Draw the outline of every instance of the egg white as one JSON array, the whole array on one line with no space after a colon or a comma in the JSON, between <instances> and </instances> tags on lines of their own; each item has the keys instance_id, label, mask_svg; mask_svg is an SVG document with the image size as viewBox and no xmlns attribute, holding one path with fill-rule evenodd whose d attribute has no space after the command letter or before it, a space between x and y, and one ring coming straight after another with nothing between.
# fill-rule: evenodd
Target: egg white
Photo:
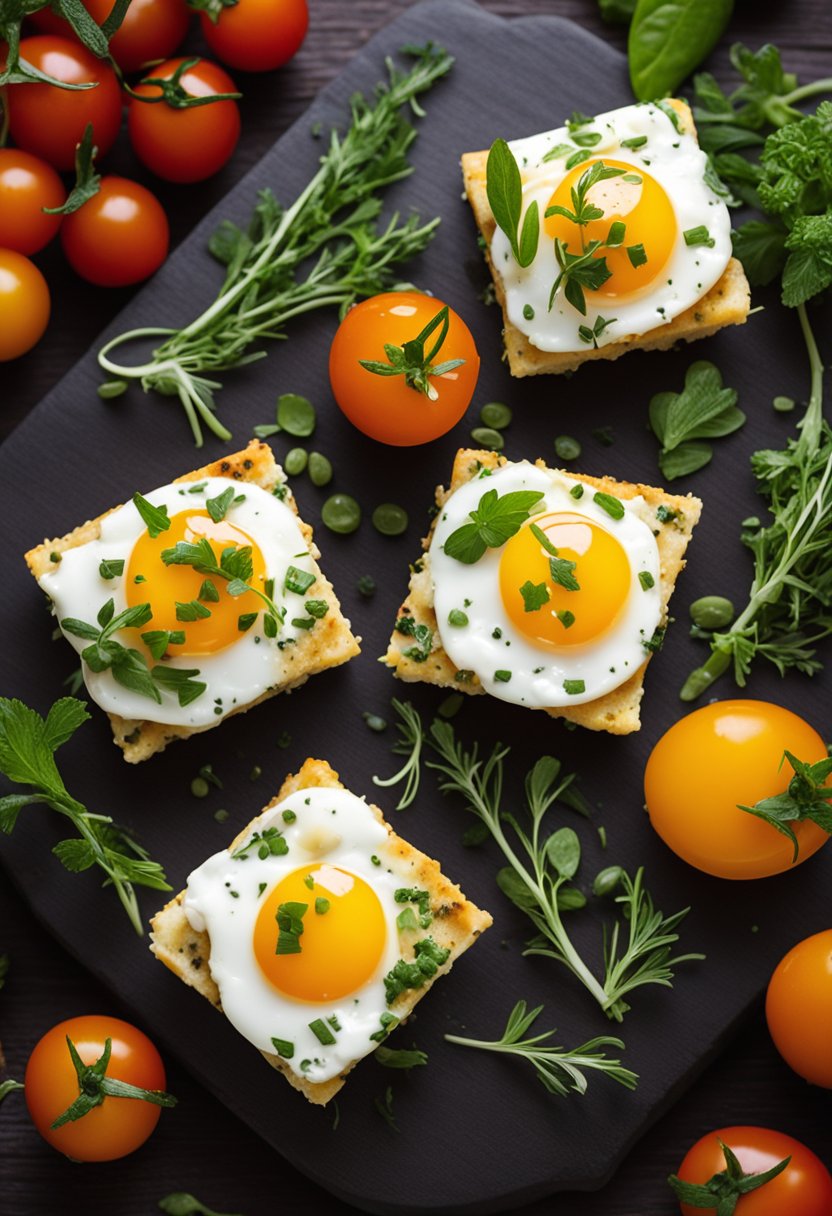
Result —
<instances>
[{"instance_id":1,"label":"egg white","mask_svg":"<svg viewBox=\"0 0 832 1216\"><path fill-rule=\"evenodd\" d=\"M217 497L232 484L245 500L230 507L225 518L251 536L263 553L267 578L275 579L275 601L287 605L286 620L275 641L264 637L261 611L255 624L224 649L211 654L192 656L181 653L166 661L166 666L199 670L198 679L208 684L207 690L187 706L179 706L176 694L162 689L162 704L117 683L109 669L98 674L82 663L84 682L91 698L104 710L130 720L144 720L197 728L216 724L225 714L256 699L273 686L287 682L287 655L277 644L296 639L299 631L291 626L292 618L305 617L304 600L316 595L314 583L304 597L282 589L288 565L309 573L318 572L294 512L274 495L253 484L213 476L197 483L181 483L164 486L144 495L155 506L167 506L170 517L186 509L205 510L205 499ZM147 528L132 500L101 519L99 538L63 552L61 562L37 581L51 599L58 622L71 617L95 624L99 609L112 597L116 615L128 607L125 587L131 550ZM102 579L98 568L104 559L125 561L124 575L108 580ZM117 633L114 640L136 647L135 631ZM79 653L90 643L64 631L64 635ZM143 629L154 629L152 619Z\"/></svg>"},{"instance_id":2,"label":"egg white","mask_svg":"<svg viewBox=\"0 0 832 1216\"><path fill-rule=\"evenodd\" d=\"M189 875L183 908L193 929L208 932L211 944L209 968L220 993L223 1010L236 1029L257 1048L274 1054L273 1037L294 1043L294 1055L284 1061L298 1076L316 1084L337 1076L346 1066L373 1051L379 1043L370 1037L381 1029L380 1014L388 1011L383 978L401 956L396 918L403 905L395 902L394 893L403 883L386 865L385 850L388 833L364 800L344 789L307 788L297 791L265 812L250 826L254 832L276 825L288 845L288 854L260 859L254 849L245 858L233 857L227 849L217 853ZM261 902L281 879L295 870L320 861L361 876L376 893L384 913L387 932L381 959L373 976L354 992L330 1003L305 1002L280 992L264 977L253 950L253 933ZM308 1025L315 1019L334 1016L340 1025L334 1045L323 1046ZM298 817L288 825L282 816L286 809Z\"/></svg>"},{"instance_id":3,"label":"egg white","mask_svg":"<svg viewBox=\"0 0 832 1216\"><path fill-rule=\"evenodd\" d=\"M459 669L474 671L487 692L502 700L534 708L552 708L589 702L620 686L641 668L649 654L644 644L651 639L661 619L660 560L647 506L641 496L622 501L625 517L616 521L594 501L591 486L578 501L568 493L578 482L559 471L542 469L526 461L506 464L489 475L472 478L453 493L442 508L429 549L429 565L433 584L435 612L442 646ZM499 568L504 546L488 549L474 565L464 564L446 554L443 547L450 534L465 523L485 492L492 489L500 495L519 490L540 490L544 496L532 510L532 515L555 512L581 514L605 528L620 542L629 560L631 578L628 599L611 627L591 643L555 650L537 644L516 629L505 610L500 593ZM449 612L463 609L469 623L461 627L448 624ZM584 680L585 692L567 695L564 680ZM653 577L653 585L645 590L638 579L641 571ZM512 672L508 683L494 679L497 670Z\"/></svg>"},{"instance_id":4,"label":"egg white","mask_svg":"<svg viewBox=\"0 0 832 1216\"><path fill-rule=\"evenodd\" d=\"M541 351L572 352L589 349L577 334L580 325L592 327L599 316L615 319L597 339L599 347L627 336L644 334L667 323L701 299L723 275L731 255L731 221L727 206L707 185L704 176L708 161L693 135L678 132L667 114L653 103L640 103L597 115L580 133L598 132L603 138L589 150L593 161L604 157L632 165L634 170L645 169L663 187L675 211L678 237L660 278L633 295L610 299L586 293L587 316L580 314L559 290L550 311L548 307L550 291L559 271L552 240L541 230L537 253L531 265L523 269L513 257L507 236L497 227L490 246L491 258L503 281L508 319ZM523 212L536 200L542 220L553 191L568 172L564 165L570 153L546 163L543 158L551 148L571 140L567 126L509 143L523 177ZM704 225L715 245L687 247L683 232ZM636 150L622 148L620 141L646 135L648 143Z\"/></svg>"}]
</instances>

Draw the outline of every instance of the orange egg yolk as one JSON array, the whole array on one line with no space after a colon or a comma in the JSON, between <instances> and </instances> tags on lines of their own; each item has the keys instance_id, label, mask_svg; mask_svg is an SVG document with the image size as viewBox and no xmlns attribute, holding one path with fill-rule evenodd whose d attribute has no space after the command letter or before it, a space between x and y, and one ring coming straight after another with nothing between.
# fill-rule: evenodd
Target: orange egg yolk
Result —
<instances>
[{"instance_id":1,"label":"orange egg yolk","mask_svg":"<svg viewBox=\"0 0 832 1216\"><path fill-rule=\"evenodd\" d=\"M319 1002L333 1001L357 991L374 975L382 959L387 933L385 916L377 895L370 885L357 875L325 863L298 868L280 881L264 898L255 924L254 937L255 956L264 976L278 990L300 1001ZM300 949L297 953L276 953L280 931L277 918L281 905L287 903L302 905L306 908L301 915L303 931L297 938Z\"/></svg>"},{"instance_id":2,"label":"orange egg yolk","mask_svg":"<svg viewBox=\"0 0 832 1216\"><path fill-rule=\"evenodd\" d=\"M182 541L196 543L207 537L218 564L225 549L247 546L252 552L253 573L249 584L262 590L266 581L266 566L261 550L246 532L225 520L218 523L204 510L186 510L172 516L169 529L153 539L145 530L134 546L127 567L125 588L128 606L150 603L153 614L151 621L142 627L142 631L168 630L185 632L185 644L169 646L169 654L202 655L223 650L241 637L238 621L242 614L257 612L263 607L262 601L251 591L235 597L227 593L228 579L202 574L189 565L165 565L161 553ZM186 604L195 601L211 614L193 621L177 620L177 603ZM205 581L209 578L219 598L212 600L213 591L206 594Z\"/></svg>"},{"instance_id":3,"label":"orange egg yolk","mask_svg":"<svg viewBox=\"0 0 832 1216\"><path fill-rule=\"evenodd\" d=\"M575 646L590 642L610 628L624 607L630 591L631 577L629 561L619 541L601 525L581 515L566 512L548 514L529 521L505 544L500 563L500 588L503 605L514 626L532 641L558 648ZM549 599L540 608L526 609L531 596L528 584L537 589L543 583ZM579 589L569 590L554 575L558 569L572 575L579 585ZM543 533L549 546L557 551L556 558L532 531L532 525ZM560 562L574 562L574 569L564 567ZM535 599L541 599L543 593L538 591Z\"/></svg>"},{"instance_id":4,"label":"orange egg yolk","mask_svg":"<svg viewBox=\"0 0 832 1216\"><path fill-rule=\"evenodd\" d=\"M604 158L603 165L623 171L621 175L603 180L590 187L586 200L604 214L581 227L560 213L544 219L543 229L551 239L560 238L571 254L577 254L593 240L606 241L612 224L617 221L625 225L624 241L615 248L599 248L595 257L605 257L610 276L600 289L586 292L592 298L615 298L634 294L651 285L662 272L672 253L677 238L677 224L674 210L664 188L648 173L627 163ZM575 212L572 192L585 172L596 162L588 161L576 167L561 181L548 202L546 210L556 204ZM644 261L639 250L643 246Z\"/></svg>"}]
</instances>

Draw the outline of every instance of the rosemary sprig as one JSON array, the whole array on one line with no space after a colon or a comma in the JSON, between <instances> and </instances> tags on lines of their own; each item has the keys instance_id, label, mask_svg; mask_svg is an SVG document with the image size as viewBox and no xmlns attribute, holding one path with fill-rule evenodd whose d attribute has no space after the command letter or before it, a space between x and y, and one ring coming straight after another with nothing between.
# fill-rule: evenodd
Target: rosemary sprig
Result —
<instances>
[{"instance_id":1,"label":"rosemary sprig","mask_svg":"<svg viewBox=\"0 0 832 1216\"><path fill-rule=\"evenodd\" d=\"M678 939L677 927L689 909L667 917L655 909L651 897L644 889L641 868L633 881L622 869L623 893L615 897L630 928L627 943L621 948L620 922L604 940L605 972L603 982L596 977L579 954L564 925L561 912L584 905L584 894L569 884L580 866L581 848L577 833L565 826L543 840L541 833L543 818L555 800L575 806L574 774L560 778L560 763L552 757L542 757L526 777L526 796L531 816L531 831L524 830L513 813L502 811L503 760L510 750L498 744L484 762L480 760L476 743L469 752L456 740L451 724L435 720L431 726L428 742L441 759L426 763L443 774L442 791L462 794L471 810L486 827L510 865L497 874L500 888L530 919L538 932L523 953L551 957L568 967L610 1018L620 1022L629 1008L624 995L645 984L671 985L675 965L705 956L691 954L672 957L671 947ZM511 827L514 840L510 840L505 826Z\"/></svg>"},{"instance_id":2,"label":"rosemary sprig","mask_svg":"<svg viewBox=\"0 0 832 1216\"><path fill-rule=\"evenodd\" d=\"M18 700L0 699L0 772L13 783L32 787L32 793L0 796L0 831L11 834L20 812L28 804L43 803L70 820L78 835L58 843L52 850L67 870L78 872L96 865L106 874L105 885L112 884L136 932L141 935L143 931L134 885L140 885L163 891L171 890L161 866L152 860L143 848L107 816L93 813L68 793L55 762L54 753L89 717L84 702L68 697L55 701L45 719Z\"/></svg>"},{"instance_id":3,"label":"rosemary sprig","mask_svg":"<svg viewBox=\"0 0 832 1216\"><path fill-rule=\"evenodd\" d=\"M351 100L351 124L342 136L334 129L317 173L291 205L284 209L269 190L261 191L248 232L226 221L210 241L210 250L227 268L226 279L214 303L182 329L142 328L125 333L105 344L98 356L100 366L118 381L140 381L142 388L178 398L186 412L197 447L202 445L202 424L218 437L228 439L231 433L216 419L214 393L222 384L205 374L238 367L265 356L266 351L249 349L257 341L282 337L288 320L323 306L337 306L343 313L356 298L376 294L393 284L393 267L424 249L440 220L421 224L415 215L402 222L397 214L381 227L377 222L381 207L379 191L413 172L406 156L417 131L400 112L405 103L421 115L417 97L451 69L453 58L430 43L420 48L406 48L415 61L409 72L401 72L388 60L389 83L378 85L372 101L357 93ZM112 351L126 341L149 336L165 337L148 361L139 366L122 366L110 357Z\"/></svg>"},{"instance_id":4,"label":"rosemary sprig","mask_svg":"<svg viewBox=\"0 0 832 1216\"><path fill-rule=\"evenodd\" d=\"M594 1070L605 1074L630 1090L636 1089L638 1075L622 1065L619 1059L609 1059L601 1048L612 1047L622 1051L625 1045L620 1039L610 1036L599 1036L570 1051L565 1048L544 1043L554 1035L554 1030L523 1038L542 1011L543 1005L527 1011L526 1002L521 1000L513 1007L503 1034L499 1040L487 1041L446 1034L444 1039L456 1044L515 1056L528 1061L534 1068L540 1081L550 1093L566 1096L573 1092L584 1095L588 1085L586 1070Z\"/></svg>"},{"instance_id":5,"label":"rosemary sprig","mask_svg":"<svg viewBox=\"0 0 832 1216\"><path fill-rule=\"evenodd\" d=\"M401 739L392 747L394 753L408 756L402 767L389 778L383 779L373 775L374 784L384 789L404 782L405 787L401 797L396 806L396 810L405 809L412 804L417 794L421 776L420 760L424 739L424 733L420 716L411 703L392 699L392 705L402 721L396 724Z\"/></svg>"}]
</instances>

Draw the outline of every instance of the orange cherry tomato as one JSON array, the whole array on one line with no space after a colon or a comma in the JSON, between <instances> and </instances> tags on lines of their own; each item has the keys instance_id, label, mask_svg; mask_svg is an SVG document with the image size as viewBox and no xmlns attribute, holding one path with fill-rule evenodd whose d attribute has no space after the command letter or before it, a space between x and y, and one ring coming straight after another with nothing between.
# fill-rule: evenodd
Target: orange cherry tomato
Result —
<instances>
[{"instance_id":1,"label":"orange cherry tomato","mask_svg":"<svg viewBox=\"0 0 832 1216\"><path fill-rule=\"evenodd\" d=\"M51 241L60 227L61 215L46 215L42 209L60 207L66 199L66 191L60 177L50 165L22 149L12 148L0 148L0 247L12 249L24 254L35 254Z\"/></svg>"},{"instance_id":2,"label":"orange cherry tomato","mask_svg":"<svg viewBox=\"0 0 832 1216\"><path fill-rule=\"evenodd\" d=\"M69 90L47 84L19 84L8 86L4 100L8 107L9 129L15 144L47 161L57 169L70 170L74 167L76 146L80 142L88 122L93 124L93 141L102 157L112 147L120 129L122 104L120 87L112 67L97 58L76 39L38 35L21 40L20 57L55 79L70 83L97 82L94 87L82 90Z\"/></svg>"},{"instance_id":3,"label":"orange cherry tomato","mask_svg":"<svg viewBox=\"0 0 832 1216\"><path fill-rule=\"evenodd\" d=\"M238 0L232 6L222 8L216 23L205 13L199 14L203 36L211 50L224 64L251 72L270 70L281 66L294 56L304 40L308 25L308 10L306 0Z\"/></svg>"},{"instance_id":4,"label":"orange cherry tomato","mask_svg":"<svg viewBox=\"0 0 832 1216\"><path fill-rule=\"evenodd\" d=\"M241 125L238 104L233 100L225 100L194 107L173 108L165 102L147 103L131 98L128 107L128 129L131 142L138 157L150 170L166 180L180 183L200 181L218 172L231 156L238 141ZM180 84L188 95L199 97L236 92L236 85L222 68L206 60L200 60L180 76ZM180 57L157 66L148 74L167 81L185 60ZM158 96L161 91L158 85L138 84L134 90L142 96Z\"/></svg>"},{"instance_id":5,"label":"orange cherry tomato","mask_svg":"<svg viewBox=\"0 0 832 1216\"><path fill-rule=\"evenodd\" d=\"M667 845L685 861L711 875L734 879L760 878L789 870L793 864L793 845L787 837L757 817L739 809L738 804L750 806L786 790L794 772L783 756L786 749L802 761L813 763L827 757L827 748L821 736L805 721L783 707L762 701L733 700L706 705L681 719L664 734L654 748L645 770L645 797L651 823ZM826 832L810 820L792 824L799 843L798 863L809 859L829 838Z\"/></svg>"},{"instance_id":6,"label":"orange cherry tomato","mask_svg":"<svg viewBox=\"0 0 832 1216\"><path fill-rule=\"evenodd\" d=\"M147 1090L164 1090L166 1083L165 1069L158 1050L143 1032L123 1020L106 1016L89 1015L69 1019L56 1025L38 1041L28 1061L24 1080L26 1101L32 1121L43 1138L56 1149L77 1161L108 1161L123 1157L140 1147L155 1129L162 1110L159 1106L140 1099L105 1096L102 1102L80 1118L53 1130L51 1124L77 1099L79 1092L77 1076L66 1041L70 1037L84 1065L93 1064L102 1056L107 1038L112 1040L111 1056L106 1072L108 1076Z\"/></svg>"},{"instance_id":7,"label":"orange cherry tomato","mask_svg":"<svg viewBox=\"0 0 832 1216\"><path fill-rule=\"evenodd\" d=\"M140 282L155 272L166 258L169 244L169 226L164 210L153 194L142 185L117 176L105 176L101 182L99 192L74 212L65 217L61 232L61 242L68 261L81 277L96 285L118 287Z\"/></svg>"},{"instance_id":8,"label":"orange cherry tomato","mask_svg":"<svg viewBox=\"0 0 832 1216\"><path fill-rule=\"evenodd\" d=\"M769 984L766 1000L766 1016L770 1033L777 1049L788 1065L799 1075L811 1083L832 1089L832 928L806 938L790 950L776 967Z\"/></svg>"},{"instance_id":9,"label":"orange cherry tomato","mask_svg":"<svg viewBox=\"0 0 832 1216\"><path fill-rule=\"evenodd\" d=\"M810 1149L789 1135L769 1129L750 1126L735 1126L719 1129L704 1136L690 1149L679 1167L678 1176L682 1181L703 1184L727 1167L720 1140L734 1152L745 1173L765 1173L789 1155L792 1159L783 1172L753 1191L739 1197L733 1216L828 1216L832 1211L832 1177L824 1164ZM683 1216L703 1216L703 1209L683 1202L679 1206Z\"/></svg>"},{"instance_id":10,"label":"orange cherry tomato","mask_svg":"<svg viewBox=\"0 0 832 1216\"><path fill-rule=\"evenodd\" d=\"M51 307L50 294L45 280L39 269L24 255L14 250L0 249L0 362L9 361L26 353L38 342L47 327Z\"/></svg>"},{"instance_id":11,"label":"orange cherry tomato","mask_svg":"<svg viewBox=\"0 0 832 1216\"><path fill-rule=\"evenodd\" d=\"M422 444L445 434L459 421L472 399L481 363L470 330L457 313L450 309L448 333L432 364L461 359L464 363L443 375L430 377L430 383L437 395L435 400L406 383L404 375L386 376L362 368L360 360L389 363L384 345L400 346L417 337L445 306L439 299L419 293L402 291L379 294L352 307L339 326L330 349L329 369L332 392L341 410L356 427L371 438L397 447ZM439 337L438 329L425 342L425 354L429 353Z\"/></svg>"}]
</instances>

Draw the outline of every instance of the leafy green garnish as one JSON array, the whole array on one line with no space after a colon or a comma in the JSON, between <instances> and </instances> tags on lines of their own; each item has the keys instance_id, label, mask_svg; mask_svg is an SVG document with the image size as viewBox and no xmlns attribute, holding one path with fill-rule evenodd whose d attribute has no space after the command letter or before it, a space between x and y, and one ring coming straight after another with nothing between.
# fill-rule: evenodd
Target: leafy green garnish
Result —
<instances>
[{"instance_id":1,"label":"leafy green garnish","mask_svg":"<svg viewBox=\"0 0 832 1216\"><path fill-rule=\"evenodd\" d=\"M832 790L826 783L832 771L832 757L810 764L801 761L786 749L781 764L788 761L794 773L785 792L759 801L753 806L738 804L740 809L754 815L769 824L789 839L793 846L793 863L798 860L799 843L791 824L809 820L817 824L823 831L832 834Z\"/></svg>"},{"instance_id":2,"label":"leafy green garnish","mask_svg":"<svg viewBox=\"0 0 832 1216\"><path fill-rule=\"evenodd\" d=\"M99 565L99 574L101 578L108 581L121 576L124 570L125 562L123 559L102 559Z\"/></svg>"},{"instance_id":3,"label":"leafy green garnish","mask_svg":"<svg viewBox=\"0 0 832 1216\"><path fill-rule=\"evenodd\" d=\"M685 386L681 392L660 392L651 399L649 410L650 424L662 447L658 463L665 479L669 481L696 471L710 462L713 452L710 444L702 441L731 434L745 423L745 414L736 407L737 391L723 387L721 372L715 365L706 361L697 361L690 365L685 376Z\"/></svg>"},{"instance_id":4,"label":"leafy green garnish","mask_svg":"<svg viewBox=\"0 0 832 1216\"><path fill-rule=\"evenodd\" d=\"M549 591L545 583L534 584L528 579L519 589L523 602L525 612L539 611L550 599Z\"/></svg>"},{"instance_id":5,"label":"leafy green garnish","mask_svg":"<svg viewBox=\"0 0 832 1216\"><path fill-rule=\"evenodd\" d=\"M139 885L162 891L171 890L161 866L151 860L143 848L107 816L92 813L68 793L56 765L54 754L89 717L84 703L73 698L62 698L54 703L45 719L20 701L0 698L0 772L13 783L33 787L31 794L10 794L0 798L0 831L11 834L20 812L28 804L42 803L68 818L78 833L78 837L61 841L52 849L65 868L76 872L96 865L106 874L105 885L112 885L137 933L144 933L134 886Z\"/></svg>"},{"instance_id":6,"label":"leafy green garnish","mask_svg":"<svg viewBox=\"0 0 832 1216\"><path fill-rule=\"evenodd\" d=\"M157 508L137 491L133 497L133 502L147 528L150 538L155 539L164 531L168 530L170 526L170 521L166 504Z\"/></svg>"},{"instance_id":7,"label":"leafy green garnish","mask_svg":"<svg viewBox=\"0 0 832 1216\"><path fill-rule=\"evenodd\" d=\"M628 50L630 78L634 94L638 102L671 96L680 84L707 56L717 43L729 21L733 8L732 0L645 0L638 0L629 33Z\"/></svg>"},{"instance_id":8,"label":"leafy green garnish","mask_svg":"<svg viewBox=\"0 0 832 1216\"><path fill-rule=\"evenodd\" d=\"M250 582L253 573L252 546L228 546L222 552L218 563L210 542L206 537L202 537L197 543L179 540L174 547L162 550L161 558L165 565L188 565L201 574L224 579L227 583L227 593L234 598L251 591L265 604L264 631L267 637L274 638L280 630L285 616L285 608L278 607L272 597L274 587L271 579L262 591ZM195 600L183 610L196 614L181 616L177 605L177 620L192 620L211 613ZM311 582L305 582L304 591L316 579L299 571L303 576L304 581L311 578Z\"/></svg>"},{"instance_id":9,"label":"leafy green garnish","mask_svg":"<svg viewBox=\"0 0 832 1216\"><path fill-rule=\"evenodd\" d=\"M521 1000L513 1007L502 1035L499 1040L487 1041L446 1034L444 1039L456 1044L509 1055L527 1060L534 1068L538 1077L549 1092L563 1096L573 1093L585 1094L588 1084L585 1070L600 1071L632 1091L636 1087L639 1076L621 1064L620 1060L608 1058L602 1049L610 1046L622 1051L625 1045L620 1039L610 1036L599 1036L571 1051L544 1042L552 1037L554 1030L537 1034L527 1038L523 1037L543 1010L543 1005L527 1011L526 1002Z\"/></svg>"},{"instance_id":10,"label":"leafy green garnish","mask_svg":"<svg viewBox=\"0 0 832 1216\"><path fill-rule=\"evenodd\" d=\"M424 623L417 623L414 618L407 616L402 616L396 622L395 628L398 633L414 638L414 644L402 651L403 655L419 663L427 661L432 649L434 633L432 629Z\"/></svg>"},{"instance_id":11,"label":"leafy green garnish","mask_svg":"<svg viewBox=\"0 0 832 1216\"><path fill-rule=\"evenodd\" d=\"M385 780L373 775L374 784L383 788L388 788L404 781L405 787L402 796L396 806L397 810L406 809L414 800L418 791L421 774L420 762L424 735L420 716L410 703L392 699L392 705L401 720L396 724L400 738L392 747L394 753L407 756L405 763L395 774Z\"/></svg>"},{"instance_id":12,"label":"leafy green garnish","mask_svg":"<svg viewBox=\"0 0 832 1216\"><path fill-rule=\"evenodd\" d=\"M308 909L309 904L293 901L287 901L279 904L275 916L279 930L275 952L278 955L302 953L302 948L299 940L304 932L303 917Z\"/></svg>"},{"instance_id":13,"label":"leafy green garnish","mask_svg":"<svg viewBox=\"0 0 832 1216\"><path fill-rule=\"evenodd\" d=\"M180 1192L174 1192L160 1199L157 1207L168 1216L239 1216L239 1214L220 1213L211 1209L190 1193ZM279 1041L272 1039L273 1044ZM294 1045L288 1044L293 1049Z\"/></svg>"},{"instance_id":14,"label":"leafy green garnish","mask_svg":"<svg viewBox=\"0 0 832 1216\"><path fill-rule=\"evenodd\" d=\"M426 1053L417 1049L392 1049L382 1045L377 1048L374 1053L375 1060L384 1067L407 1070L414 1067L427 1065L428 1057Z\"/></svg>"},{"instance_id":15,"label":"leafy green garnish","mask_svg":"<svg viewBox=\"0 0 832 1216\"><path fill-rule=\"evenodd\" d=\"M431 898L429 891L416 888L400 888L395 891L394 898L396 903L415 903L419 909L419 926L425 930L432 923L433 915L430 905Z\"/></svg>"},{"instance_id":16,"label":"leafy green garnish","mask_svg":"<svg viewBox=\"0 0 832 1216\"><path fill-rule=\"evenodd\" d=\"M450 956L450 950L440 946L429 936L414 943L414 960L410 963L401 958L384 977L385 995L388 1005L393 1003L405 990L422 987L427 979L434 977Z\"/></svg>"},{"instance_id":17,"label":"leafy green garnish","mask_svg":"<svg viewBox=\"0 0 832 1216\"><path fill-rule=\"evenodd\" d=\"M562 287L566 298L581 315L586 315L585 289L598 291L611 276L604 254L598 252L608 247L619 247L624 241L625 227L619 220L612 225L606 240L596 239L586 242L584 228L590 223L603 217L605 211L588 200L589 191L599 182L624 175L625 170L606 165L603 161L597 161L581 175L576 186L571 189L571 208L556 204L546 209L545 218L560 214L578 227L581 243L581 253L572 253L561 238L555 237L555 255L559 270L551 290L548 305L549 311L553 306L557 293Z\"/></svg>"},{"instance_id":18,"label":"leafy green garnish","mask_svg":"<svg viewBox=\"0 0 832 1216\"><path fill-rule=\"evenodd\" d=\"M236 490L234 486L229 486L220 494L213 498L206 498L205 504L210 516L215 523L221 522L225 517L235 498Z\"/></svg>"},{"instance_id":19,"label":"leafy green garnish","mask_svg":"<svg viewBox=\"0 0 832 1216\"><path fill-rule=\"evenodd\" d=\"M520 171L514 156L505 140L498 138L493 142L488 155L486 167L486 188L488 201L496 223L508 238L514 258L522 268L529 266L535 257L539 241L540 218L538 204L534 200L528 207L521 223L522 201L522 185Z\"/></svg>"},{"instance_id":20,"label":"leafy green garnish","mask_svg":"<svg viewBox=\"0 0 832 1216\"><path fill-rule=\"evenodd\" d=\"M498 548L517 533L543 495L541 491L514 491L501 495L493 488L483 494L476 509L469 514L470 522L463 525L450 534L443 547L446 554L464 564L473 564L481 558L488 548Z\"/></svg>"}]
</instances>

